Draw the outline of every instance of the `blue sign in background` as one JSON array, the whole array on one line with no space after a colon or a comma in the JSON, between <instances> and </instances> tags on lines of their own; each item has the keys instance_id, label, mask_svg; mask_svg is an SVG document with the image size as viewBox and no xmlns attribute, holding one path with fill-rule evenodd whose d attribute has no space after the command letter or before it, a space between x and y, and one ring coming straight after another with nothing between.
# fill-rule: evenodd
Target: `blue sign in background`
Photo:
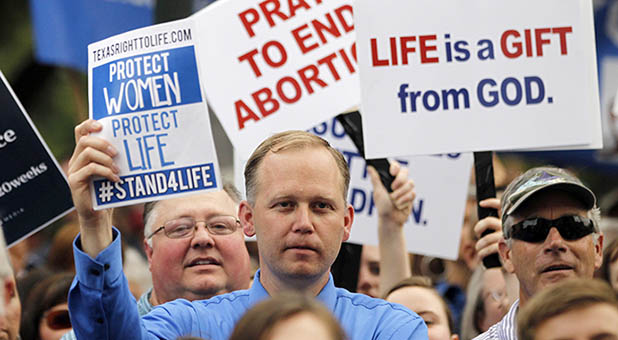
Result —
<instances>
[{"instance_id":1,"label":"blue sign in background","mask_svg":"<svg viewBox=\"0 0 618 340\"><path fill-rule=\"evenodd\" d=\"M93 118L98 120L109 116L174 106L194 103L203 101L202 100L194 49L193 45L179 48L166 50L134 56L117 60L94 68L92 78ZM139 80L146 82L148 77L167 75L174 79L174 73L177 73L181 96L179 104L171 90L170 92L171 104L165 105L153 106L149 91L140 90L143 96L143 107L139 107L132 111L127 104L127 98L129 103L135 103L135 89L139 89L134 84L128 85L132 79L135 83ZM136 69L132 78L120 79L114 76L111 83L109 77L112 64L122 63L126 65L128 60L134 60L138 58L151 57L155 55L161 55L161 53L169 53L167 59L168 71L145 75L142 68L141 76L137 76ZM104 88L107 89L108 97L118 100L121 88L124 89L123 98L119 111L108 115L108 105L104 93ZM157 89L160 98L166 98L166 90L164 81L160 79L156 83L162 86ZM161 59L159 67L163 68L163 63Z\"/></svg>"},{"instance_id":2,"label":"blue sign in background","mask_svg":"<svg viewBox=\"0 0 618 340\"><path fill-rule=\"evenodd\" d=\"M86 71L88 62L87 49L88 44L121 33L137 28L151 25L154 21L154 1L143 1L138 2L105 0L29 0L36 46L35 51L36 58L40 61L45 63L66 66Z\"/></svg>"}]
</instances>

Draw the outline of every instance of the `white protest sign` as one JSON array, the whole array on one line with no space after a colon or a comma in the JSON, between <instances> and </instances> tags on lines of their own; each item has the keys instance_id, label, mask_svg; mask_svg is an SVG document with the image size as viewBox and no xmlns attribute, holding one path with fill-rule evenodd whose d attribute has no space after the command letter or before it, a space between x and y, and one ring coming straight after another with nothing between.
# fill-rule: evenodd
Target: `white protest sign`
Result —
<instances>
[{"instance_id":1,"label":"white protest sign","mask_svg":"<svg viewBox=\"0 0 618 340\"><path fill-rule=\"evenodd\" d=\"M93 180L92 191L94 206L98 209L149 201L181 195L201 190L210 190L219 187L220 174L212 137L207 107L201 87L199 68L195 51L196 35L192 20L181 20L173 22L135 30L89 45L89 89L90 117L102 123L104 127L100 136L111 142L121 154L114 159L120 170L121 182L113 183L104 179Z\"/></svg>"},{"instance_id":2,"label":"white protest sign","mask_svg":"<svg viewBox=\"0 0 618 340\"><path fill-rule=\"evenodd\" d=\"M452 152L556 147L568 145L601 146L601 129L591 0L504 1L476 0L462 2L454 0L433 1L359 0L354 5L360 75L364 134L367 158L375 157Z\"/></svg>"},{"instance_id":3,"label":"white protest sign","mask_svg":"<svg viewBox=\"0 0 618 340\"><path fill-rule=\"evenodd\" d=\"M396 160L408 167L410 172L410 178L414 180L416 197L411 215L404 227L407 246L410 252L453 260L457 258L460 237L472 165L472 155L468 153L424 156L397 157ZM373 197L373 189L366 168L365 162L339 122L334 118L315 126L309 131L327 140L344 155L350 168L351 179L347 201L354 207L355 215L349 242L374 245L378 245L377 227L378 223L377 212ZM235 173L236 183L239 189L244 188L243 173L246 160L235 159Z\"/></svg>"},{"instance_id":4,"label":"white protest sign","mask_svg":"<svg viewBox=\"0 0 618 340\"><path fill-rule=\"evenodd\" d=\"M209 101L236 150L247 158L256 146L274 131L294 129L306 129L355 106L360 102L360 96L354 39L352 1L332 0L281 1L277 0L235 0L216 2L194 15L201 43L197 49L205 81L205 91Z\"/></svg>"}]
</instances>

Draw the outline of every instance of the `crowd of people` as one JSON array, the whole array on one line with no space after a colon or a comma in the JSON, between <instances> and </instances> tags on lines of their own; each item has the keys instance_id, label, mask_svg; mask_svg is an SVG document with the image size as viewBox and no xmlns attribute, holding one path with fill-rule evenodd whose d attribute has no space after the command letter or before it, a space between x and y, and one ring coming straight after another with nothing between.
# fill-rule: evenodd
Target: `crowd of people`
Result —
<instances>
[{"instance_id":1,"label":"crowd of people","mask_svg":"<svg viewBox=\"0 0 618 340\"><path fill-rule=\"evenodd\" d=\"M347 201L350 173L343 155L318 136L302 131L287 131L270 136L257 147L245 166L245 198L229 183L220 190L151 202L143 205L143 260L129 260L135 251L131 233L114 219L112 210L93 210L89 181L96 176L118 182L117 151L106 141L92 134L103 129L97 121L87 120L75 128L76 146L67 171L77 219L59 232L44 264L14 273L5 251L0 262L1 296L0 339L235 339L428 339L432 340L507 339L581 339L618 338L618 240L607 240L601 229L601 218L596 195L572 173L556 167L535 167L509 181L498 197L484 200L479 205L499 210L500 216L477 220L475 195L468 197L458 260L446 263L444 276L431 278L418 271L418 256L409 257L403 232L415 198L413 174L393 160L389 170L394 179L389 192L373 168L368 169L378 216L378 247L362 246L354 293L336 286L330 270L354 225L354 209ZM484 268L481 258L498 252L502 267ZM148 287L136 285L134 271L148 269ZM255 245L247 242L244 236L255 236Z\"/></svg>"}]
</instances>

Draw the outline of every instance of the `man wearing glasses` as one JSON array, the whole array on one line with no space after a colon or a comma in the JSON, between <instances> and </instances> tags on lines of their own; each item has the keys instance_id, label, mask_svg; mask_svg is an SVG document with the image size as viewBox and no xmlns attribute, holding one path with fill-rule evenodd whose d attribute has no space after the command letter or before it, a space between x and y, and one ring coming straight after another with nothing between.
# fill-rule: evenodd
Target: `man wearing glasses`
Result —
<instances>
[{"instance_id":1,"label":"man wearing glasses","mask_svg":"<svg viewBox=\"0 0 618 340\"><path fill-rule=\"evenodd\" d=\"M582 184L580 180L560 168L546 167L537 167L529 170L514 180L507 188L502 199L502 235L498 243L499 252L505 269L510 272L514 272L520 283L519 300L515 302L502 320L475 339L517 339L517 333L515 319L519 306L525 305L532 296L546 287L562 280L575 277L592 278L595 270L601 266L603 237L599 229L600 212L596 206L596 198L592 191ZM488 218L478 222L475 231L480 232L491 224L495 224L495 219Z\"/></svg>"},{"instance_id":2,"label":"man wearing glasses","mask_svg":"<svg viewBox=\"0 0 618 340\"><path fill-rule=\"evenodd\" d=\"M239 218L246 235L256 237L259 251L260 269L256 274L251 289L216 296L208 300L190 301L180 299L158 306L140 320L135 309L129 307L127 301L130 294L125 278L118 266L107 266L98 259L109 251L110 243L117 242L110 230L88 230L82 226L81 243L79 238L73 251L79 253L83 250L91 256L79 258L92 264L80 265L76 262L77 271L76 279L69 295L69 308L76 334L83 339L175 339L181 336L194 336L215 340L227 340L235 324L246 311L256 303L280 292L289 290L300 291L314 296L328 307L341 323L350 340L373 339L380 340L427 339L427 328L419 316L402 306L335 288L329 270L337 255L343 241L348 239L353 221L354 209L346 200L350 174L344 157L323 139L304 131L290 131L274 135L260 144L247 163L245 170L247 200L240 203ZM409 215L414 197L413 184L407 177L407 172L394 165L390 170L395 179L392 185L393 192L386 197L396 211ZM89 265L91 269L109 268L102 278L88 270ZM163 228L168 235L177 235L174 229L183 224L173 223L168 230ZM91 319L79 316L89 310L98 315ZM182 235L187 232L181 229L177 232ZM154 237L163 237L159 231ZM220 229L215 224L211 229Z\"/></svg>"},{"instance_id":3,"label":"man wearing glasses","mask_svg":"<svg viewBox=\"0 0 618 340\"><path fill-rule=\"evenodd\" d=\"M147 203L144 208L144 246L152 276L153 288L144 294L137 303L137 309L140 315L145 315L155 306L180 298L191 301L205 299L221 294L249 287L251 274L250 262L237 214L240 196L233 186L224 184L224 190ZM101 130L100 123L89 120L75 127L76 147L69 165L68 177L82 232L79 248L86 250L100 247L97 243L98 237L87 237L100 233L103 238L114 235L114 242L101 254L87 252L90 258L82 252L76 257L76 267L82 265L89 268L87 274L82 276L86 285L97 286L96 279L104 276L106 271L122 271L118 231L112 228L111 209L95 211L91 204L89 182L92 176L99 175L113 180L117 178L113 158L117 153L107 141L89 134ZM100 321L101 316L95 310L86 308L79 314L92 322ZM76 339L72 332L65 335L63 340ZM95 258L103 267L93 263Z\"/></svg>"}]
</instances>

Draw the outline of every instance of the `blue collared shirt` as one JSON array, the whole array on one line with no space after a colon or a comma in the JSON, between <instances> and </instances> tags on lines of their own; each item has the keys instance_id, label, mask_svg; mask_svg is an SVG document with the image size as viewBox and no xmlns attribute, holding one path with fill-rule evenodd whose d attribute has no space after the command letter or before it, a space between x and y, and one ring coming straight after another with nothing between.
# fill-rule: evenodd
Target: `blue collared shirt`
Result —
<instances>
[{"instance_id":1,"label":"blue collared shirt","mask_svg":"<svg viewBox=\"0 0 618 340\"><path fill-rule=\"evenodd\" d=\"M140 298L137 302L137 308L139 316L143 316L150 312L154 307L151 303L150 300L153 288L151 287L148 291L142 294ZM77 340L77 339L73 330L72 330L62 336L61 340Z\"/></svg>"},{"instance_id":2,"label":"blue collared shirt","mask_svg":"<svg viewBox=\"0 0 618 340\"><path fill-rule=\"evenodd\" d=\"M181 298L155 307L151 312L140 319L122 270L119 232L114 228L114 241L94 259L82 251L79 235L74 242L76 276L69 293L69 308L74 329L78 339L175 339L180 336L195 336L215 340L227 340L236 323L249 308L258 302L269 297L268 293L260 283L260 271L256 273L252 287L248 290L243 290L217 296L207 300L189 301ZM340 322L350 340L385 339L427 339L427 329L422 319L415 313L402 306L334 287L332 276L316 298L327 306Z\"/></svg>"}]
</instances>

